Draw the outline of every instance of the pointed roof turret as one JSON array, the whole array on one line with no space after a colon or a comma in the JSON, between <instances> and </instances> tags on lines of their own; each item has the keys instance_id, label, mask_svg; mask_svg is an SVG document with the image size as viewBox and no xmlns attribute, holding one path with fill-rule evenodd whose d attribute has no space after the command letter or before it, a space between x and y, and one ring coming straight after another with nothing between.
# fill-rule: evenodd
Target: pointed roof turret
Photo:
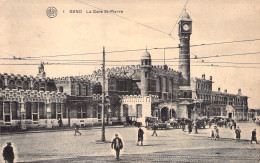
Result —
<instances>
[{"instance_id":1,"label":"pointed roof turret","mask_svg":"<svg viewBox=\"0 0 260 163\"><path fill-rule=\"evenodd\" d=\"M186 11L186 9L185 9L183 14L182 15L181 20L190 21L192 21L191 17L189 15Z\"/></svg>"},{"instance_id":2,"label":"pointed roof turret","mask_svg":"<svg viewBox=\"0 0 260 163\"><path fill-rule=\"evenodd\" d=\"M143 54L141 58L142 59L151 59L151 55L150 54L147 50L147 47L146 50Z\"/></svg>"}]
</instances>

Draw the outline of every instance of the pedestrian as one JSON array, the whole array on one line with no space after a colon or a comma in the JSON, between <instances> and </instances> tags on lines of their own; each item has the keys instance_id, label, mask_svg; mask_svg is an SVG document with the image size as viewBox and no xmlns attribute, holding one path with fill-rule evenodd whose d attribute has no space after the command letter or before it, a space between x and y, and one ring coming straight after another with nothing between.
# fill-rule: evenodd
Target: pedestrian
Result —
<instances>
[{"instance_id":1,"label":"pedestrian","mask_svg":"<svg viewBox=\"0 0 260 163\"><path fill-rule=\"evenodd\" d=\"M192 123L191 121L188 125L188 133L191 133L192 131Z\"/></svg>"},{"instance_id":2,"label":"pedestrian","mask_svg":"<svg viewBox=\"0 0 260 163\"><path fill-rule=\"evenodd\" d=\"M212 125L212 121L210 119L209 123L209 127L210 129Z\"/></svg>"},{"instance_id":3,"label":"pedestrian","mask_svg":"<svg viewBox=\"0 0 260 163\"><path fill-rule=\"evenodd\" d=\"M113 149L116 151L116 157L115 160L116 158L118 162L119 159L120 151L123 147L123 142L122 141L118 136L118 134L115 134L115 138L112 140L111 147Z\"/></svg>"},{"instance_id":4,"label":"pedestrian","mask_svg":"<svg viewBox=\"0 0 260 163\"><path fill-rule=\"evenodd\" d=\"M144 131L140 128L142 127L139 127L138 134L138 141L137 145L139 145L140 140L141 142L141 147L143 144L143 139Z\"/></svg>"},{"instance_id":5,"label":"pedestrian","mask_svg":"<svg viewBox=\"0 0 260 163\"><path fill-rule=\"evenodd\" d=\"M257 142L255 143L258 144L256 134L256 130L255 128L252 132L252 135L250 143L251 141L251 145L253 141Z\"/></svg>"},{"instance_id":6,"label":"pedestrian","mask_svg":"<svg viewBox=\"0 0 260 163\"><path fill-rule=\"evenodd\" d=\"M195 132L194 130L195 134L198 134L198 130L197 132L198 126L198 120L196 120L194 126L194 128Z\"/></svg>"},{"instance_id":7,"label":"pedestrian","mask_svg":"<svg viewBox=\"0 0 260 163\"><path fill-rule=\"evenodd\" d=\"M241 131L239 128L239 126L235 129L236 139L238 141L240 141L241 133L240 135Z\"/></svg>"},{"instance_id":8,"label":"pedestrian","mask_svg":"<svg viewBox=\"0 0 260 163\"><path fill-rule=\"evenodd\" d=\"M185 132L186 131L185 127L186 123L185 122L185 118L183 116L181 123L183 132L184 131Z\"/></svg>"},{"instance_id":9,"label":"pedestrian","mask_svg":"<svg viewBox=\"0 0 260 163\"><path fill-rule=\"evenodd\" d=\"M236 121L234 121L233 125L234 123L234 130L236 130Z\"/></svg>"},{"instance_id":10,"label":"pedestrian","mask_svg":"<svg viewBox=\"0 0 260 163\"><path fill-rule=\"evenodd\" d=\"M4 148L3 153L3 157L5 161L5 162L9 163L13 163L15 156L14 157L13 147L10 145L12 145L11 142L7 142L7 146Z\"/></svg>"},{"instance_id":11,"label":"pedestrian","mask_svg":"<svg viewBox=\"0 0 260 163\"><path fill-rule=\"evenodd\" d=\"M59 118L58 123L59 123L59 127L62 127L63 125L62 120L63 119Z\"/></svg>"},{"instance_id":12,"label":"pedestrian","mask_svg":"<svg viewBox=\"0 0 260 163\"><path fill-rule=\"evenodd\" d=\"M214 130L212 129L210 133L211 140L214 140Z\"/></svg>"},{"instance_id":13,"label":"pedestrian","mask_svg":"<svg viewBox=\"0 0 260 163\"><path fill-rule=\"evenodd\" d=\"M75 133L74 135L75 137L78 132L81 136L81 133L79 131L80 126L75 123L74 124L75 128Z\"/></svg>"},{"instance_id":14,"label":"pedestrian","mask_svg":"<svg viewBox=\"0 0 260 163\"><path fill-rule=\"evenodd\" d=\"M187 131L186 130L186 126L185 121L182 121L181 123L183 132Z\"/></svg>"},{"instance_id":15,"label":"pedestrian","mask_svg":"<svg viewBox=\"0 0 260 163\"><path fill-rule=\"evenodd\" d=\"M218 141L220 137L219 136L219 130L216 125L214 128L215 130L215 134L214 132L215 139L213 140L217 140L218 138Z\"/></svg>"},{"instance_id":16,"label":"pedestrian","mask_svg":"<svg viewBox=\"0 0 260 163\"><path fill-rule=\"evenodd\" d=\"M157 137L157 131L156 133L157 128L157 124L155 123L154 123L152 128L153 130L153 134L150 136L153 136L155 134Z\"/></svg>"}]
</instances>

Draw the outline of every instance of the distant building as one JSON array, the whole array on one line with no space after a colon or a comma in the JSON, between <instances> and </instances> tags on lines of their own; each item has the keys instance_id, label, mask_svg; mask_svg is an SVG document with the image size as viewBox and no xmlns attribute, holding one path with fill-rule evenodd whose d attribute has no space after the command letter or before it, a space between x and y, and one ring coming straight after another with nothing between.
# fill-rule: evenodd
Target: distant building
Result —
<instances>
[{"instance_id":1,"label":"distant building","mask_svg":"<svg viewBox=\"0 0 260 163\"><path fill-rule=\"evenodd\" d=\"M247 104L248 97L242 95L241 89L238 89L238 93L236 94L231 94L226 91L225 89L223 93L219 87L217 91L212 91L212 86L213 82L212 80L212 76L210 76L209 80L205 79L205 73L204 75L203 73L202 78L192 78L191 83L193 95L194 103L194 110L196 115L194 116L199 116L214 117L219 116L226 117L238 120L247 120L248 114L248 102Z\"/></svg>"}]
</instances>

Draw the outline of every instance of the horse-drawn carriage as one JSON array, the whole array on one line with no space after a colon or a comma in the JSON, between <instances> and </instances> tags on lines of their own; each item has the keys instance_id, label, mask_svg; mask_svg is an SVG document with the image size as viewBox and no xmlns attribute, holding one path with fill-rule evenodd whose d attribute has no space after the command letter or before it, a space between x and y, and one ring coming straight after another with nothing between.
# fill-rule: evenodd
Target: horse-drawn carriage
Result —
<instances>
[{"instance_id":1,"label":"horse-drawn carriage","mask_svg":"<svg viewBox=\"0 0 260 163\"><path fill-rule=\"evenodd\" d=\"M156 126L156 128L159 129L169 129L171 126L170 122L166 121L164 122L160 122L162 121L158 120L158 117L146 117L146 121L145 119L146 124L146 128L148 129L152 129L155 124Z\"/></svg>"},{"instance_id":2,"label":"horse-drawn carriage","mask_svg":"<svg viewBox=\"0 0 260 163\"><path fill-rule=\"evenodd\" d=\"M146 123L146 127L147 129L151 129L152 128L154 124L158 124L158 117L146 117L145 121Z\"/></svg>"},{"instance_id":3,"label":"horse-drawn carriage","mask_svg":"<svg viewBox=\"0 0 260 163\"><path fill-rule=\"evenodd\" d=\"M124 123L124 127L127 127L131 125L132 126L140 127L142 124L141 122L137 122L137 120L135 116L127 116L126 118L126 122Z\"/></svg>"}]
</instances>

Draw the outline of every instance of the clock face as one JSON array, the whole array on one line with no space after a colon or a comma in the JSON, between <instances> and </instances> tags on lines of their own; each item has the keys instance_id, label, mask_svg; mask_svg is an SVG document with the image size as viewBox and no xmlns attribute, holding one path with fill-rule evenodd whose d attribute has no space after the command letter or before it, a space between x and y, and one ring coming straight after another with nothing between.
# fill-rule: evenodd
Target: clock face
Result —
<instances>
[{"instance_id":1,"label":"clock face","mask_svg":"<svg viewBox=\"0 0 260 163\"><path fill-rule=\"evenodd\" d=\"M188 24L184 24L183 26L183 30L186 31L188 31L190 28Z\"/></svg>"}]
</instances>

